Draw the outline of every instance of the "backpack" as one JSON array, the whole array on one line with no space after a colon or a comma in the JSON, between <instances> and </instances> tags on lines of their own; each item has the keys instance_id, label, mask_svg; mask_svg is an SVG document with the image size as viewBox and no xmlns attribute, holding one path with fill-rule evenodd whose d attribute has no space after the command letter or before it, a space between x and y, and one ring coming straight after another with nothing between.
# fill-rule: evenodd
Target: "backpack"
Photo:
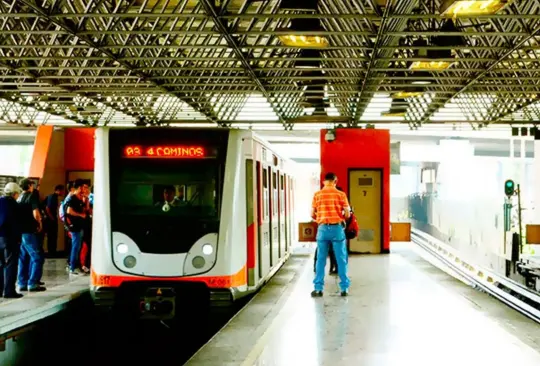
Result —
<instances>
[{"instance_id":1,"label":"backpack","mask_svg":"<svg viewBox=\"0 0 540 366\"><path fill-rule=\"evenodd\" d=\"M358 235L359 230L359 226L356 218L353 212L351 210L351 214L349 218L346 223L345 233L348 240L356 238Z\"/></svg>"},{"instance_id":2,"label":"backpack","mask_svg":"<svg viewBox=\"0 0 540 366\"><path fill-rule=\"evenodd\" d=\"M60 203L59 210L59 218L61 222L66 223L65 220L65 210L66 212L65 206L68 200L69 196L68 196Z\"/></svg>"}]
</instances>

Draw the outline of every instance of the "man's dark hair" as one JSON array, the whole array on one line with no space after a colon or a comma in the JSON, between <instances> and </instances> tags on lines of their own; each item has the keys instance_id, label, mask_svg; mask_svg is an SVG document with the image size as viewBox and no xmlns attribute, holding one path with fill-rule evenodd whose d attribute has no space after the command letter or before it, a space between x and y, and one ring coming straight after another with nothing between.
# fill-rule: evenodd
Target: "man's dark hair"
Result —
<instances>
[{"instance_id":1,"label":"man's dark hair","mask_svg":"<svg viewBox=\"0 0 540 366\"><path fill-rule=\"evenodd\" d=\"M60 184L58 185L56 185L54 189L54 191L59 191L64 189L65 188L64 185Z\"/></svg>"},{"instance_id":2,"label":"man's dark hair","mask_svg":"<svg viewBox=\"0 0 540 366\"><path fill-rule=\"evenodd\" d=\"M175 193L176 191L175 187L173 185L169 185L164 187L164 192L167 191L165 192L170 192Z\"/></svg>"},{"instance_id":3,"label":"man's dark hair","mask_svg":"<svg viewBox=\"0 0 540 366\"><path fill-rule=\"evenodd\" d=\"M73 185L73 188L76 189L80 188L85 184L86 184L84 180L82 179L76 179Z\"/></svg>"},{"instance_id":4,"label":"man's dark hair","mask_svg":"<svg viewBox=\"0 0 540 366\"><path fill-rule=\"evenodd\" d=\"M19 185L23 191L27 191L31 188L30 187L34 185L34 182L31 180L27 178L26 178L22 180L21 181Z\"/></svg>"},{"instance_id":5,"label":"man's dark hair","mask_svg":"<svg viewBox=\"0 0 540 366\"><path fill-rule=\"evenodd\" d=\"M331 172L327 173L326 174L324 180L327 181L335 181L337 178L336 174Z\"/></svg>"}]
</instances>

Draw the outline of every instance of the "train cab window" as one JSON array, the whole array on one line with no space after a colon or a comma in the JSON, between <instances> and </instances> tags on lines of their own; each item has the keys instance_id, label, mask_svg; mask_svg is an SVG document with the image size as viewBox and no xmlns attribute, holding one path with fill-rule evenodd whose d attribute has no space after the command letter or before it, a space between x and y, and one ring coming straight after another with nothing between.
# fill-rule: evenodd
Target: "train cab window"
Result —
<instances>
[{"instance_id":1,"label":"train cab window","mask_svg":"<svg viewBox=\"0 0 540 366\"><path fill-rule=\"evenodd\" d=\"M216 179L212 170L200 169L194 169L187 172L162 172L147 170L143 173L133 169L124 169L121 179L122 184L119 188L117 198L117 207L133 214L139 214L187 216L194 214L198 216L213 217L217 216L216 193Z\"/></svg>"},{"instance_id":2,"label":"train cab window","mask_svg":"<svg viewBox=\"0 0 540 366\"><path fill-rule=\"evenodd\" d=\"M111 218L114 231L122 232L132 238L143 252L159 254L187 252L195 240L208 233L217 232L219 227L220 195L222 183L222 164L216 161L208 160L199 162L141 161L129 162L117 167L112 175L111 194Z\"/></svg>"}]
</instances>

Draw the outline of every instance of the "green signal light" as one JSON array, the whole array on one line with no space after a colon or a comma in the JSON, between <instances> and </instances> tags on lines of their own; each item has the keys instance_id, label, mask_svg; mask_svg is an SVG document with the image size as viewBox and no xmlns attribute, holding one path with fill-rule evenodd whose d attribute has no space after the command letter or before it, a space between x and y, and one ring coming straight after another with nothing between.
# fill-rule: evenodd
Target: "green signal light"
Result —
<instances>
[{"instance_id":1,"label":"green signal light","mask_svg":"<svg viewBox=\"0 0 540 366\"><path fill-rule=\"evenodd\" d=\"M505 183L505 195L508 196L513 196L515 192L515 186L514 181L511 180L507 180Z\"/></svg>"}]
</instances>

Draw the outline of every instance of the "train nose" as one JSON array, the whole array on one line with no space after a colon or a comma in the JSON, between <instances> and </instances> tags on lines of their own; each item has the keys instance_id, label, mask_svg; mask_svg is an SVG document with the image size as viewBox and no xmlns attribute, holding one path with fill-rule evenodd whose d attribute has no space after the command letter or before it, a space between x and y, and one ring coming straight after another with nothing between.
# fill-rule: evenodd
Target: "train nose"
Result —
<instances>
[{"instance_id":1,"label":"train nose","mask_svg":"<svg viewBox=\"0 0 540 366\"><path fill-rule=\"evenodd\" d=\"M174 317L175 309L175 291L171 289L151 288L146 291L145 296L141 299L140 306L140 311L143 318L165 319Z\"/></svg>"},{"instance_id":2,"label":"train nose","mask_svg":"<svg viewBox=\"0 0 540 366\"><path fill-rule=\"evenodd\" d=\"M157 300L155 301L147 301L143 302L143 312L158 316L161 315L166 315L171 314L174 308L173 302L169 300Z\"/></svg>"}]
</instances>

